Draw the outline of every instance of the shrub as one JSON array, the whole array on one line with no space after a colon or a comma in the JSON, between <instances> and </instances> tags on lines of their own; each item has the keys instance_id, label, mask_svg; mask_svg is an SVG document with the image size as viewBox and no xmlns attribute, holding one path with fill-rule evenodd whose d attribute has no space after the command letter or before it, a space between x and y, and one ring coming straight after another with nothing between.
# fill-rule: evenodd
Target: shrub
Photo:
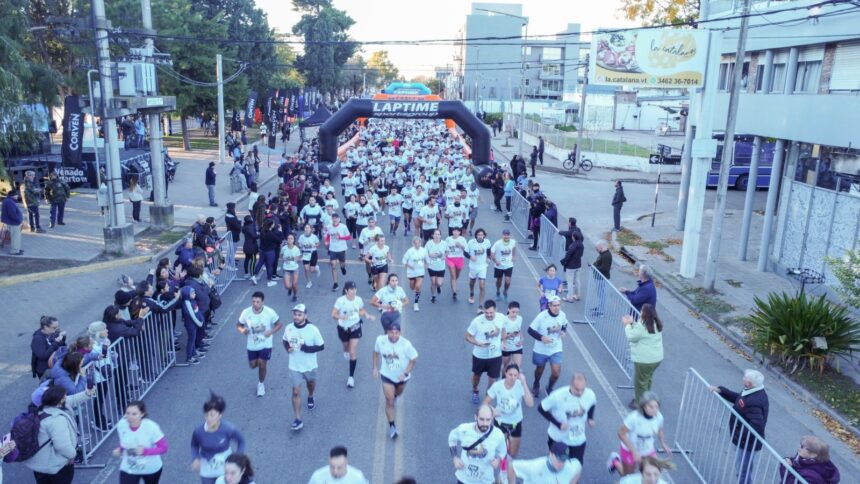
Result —
<instances>
[{"instance_id":1,"label":"shrub","mask_svg":"<svg viewBox=\"0 0 860 484\"><path fill-rule=\"evenodd\" d=\"M498 120L503 120L503 113L497 112L492 112L490 113L485 113L484 117L483 122L488 125Z\"/></svg>"},{"instance_id":2,"label":"shrub","mask_svg":"<svg viewBox=\"0 0 860 484\"><path fill-rule=\"evenodd\" d=\"M825 261L830 265L832 274L839 281L841 286L837 291L845 303L855 308L860 309L860 249L852 251L847 251L843 259L827 257Z\"/></svg>"},{"instance_id":3,"label":"shrub","mask_svg":"<svg viewBox=\"0 0 860 484\"><path fill-rule=\"evenodd\" d=\"M770 293L766 302L756 297L753 312L746 320L752 327L751 342L756 349L774 357L792 373L807 366L811 369L822 372L827 364L836 356L850 356L855 348L860 346L860 323L852 319L846 307L834 304L826 300L825 296L815 297L802 293L798 296L790 296L784 293L780 295Z\"/></svg>"},{"instance_id":4,"label":"shrub","mask_svg":"<svg viewBox=\"0 0 860 484\"><path fill-rule=\"evenodd\" d=\"M576 126L573 125L557 124L553 127L558 130L566 132L576 132L577 130Z\"/></svg>"}]
</instances>

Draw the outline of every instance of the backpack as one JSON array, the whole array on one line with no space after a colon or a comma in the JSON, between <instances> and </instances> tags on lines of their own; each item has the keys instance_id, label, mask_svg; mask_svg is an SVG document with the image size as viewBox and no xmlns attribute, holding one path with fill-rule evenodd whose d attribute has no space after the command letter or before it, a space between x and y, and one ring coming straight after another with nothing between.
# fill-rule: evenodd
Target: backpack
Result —
<instances>
[{"instance_id":1,"label":"backpack","mask_svg":"<svg viewBox=\"0 0 860 484\"><path fill-rule=\"evenodd\" d=\"M42 421L49 416L46 412L39 413L37 407L31 404L26 412L21 413L13 420L10 432L10 437L16 443L17 455L11 452L8 456L13 462L22 462L31 458L37 454L40 450L51 442L51 438L41 445L38 444L38 437Z\"/></svg>"}]
</instances>

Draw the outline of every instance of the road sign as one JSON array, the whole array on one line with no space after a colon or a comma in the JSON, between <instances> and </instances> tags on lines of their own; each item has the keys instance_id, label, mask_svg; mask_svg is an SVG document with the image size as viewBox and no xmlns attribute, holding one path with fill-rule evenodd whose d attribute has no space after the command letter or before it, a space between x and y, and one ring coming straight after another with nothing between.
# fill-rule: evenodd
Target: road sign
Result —
<instances>
[{"instance_id":1,"label":"road sign","mask_svg":"<svg viewBox=\"0 0 860 484\"><path fill-rule=\"evenodd\" d=\"M661 155L657 154L651 154L649 157L649 164L661 164Z\"/></svg>"}]
</instances>

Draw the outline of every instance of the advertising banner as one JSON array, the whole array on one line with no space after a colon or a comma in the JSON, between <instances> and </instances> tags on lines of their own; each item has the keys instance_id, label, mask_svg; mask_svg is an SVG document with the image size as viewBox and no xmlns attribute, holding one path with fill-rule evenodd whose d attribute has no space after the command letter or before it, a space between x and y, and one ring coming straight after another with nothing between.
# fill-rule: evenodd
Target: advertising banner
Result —
<instances>
[{"instance_id":1,"label":"advertising banner","mask_svg":"<svg viewBox=\"0 0 860 484\"><path fill-rule=\"evenodd\" d=\"M78 96L67 96L64 101L63 135L61 149L63 164L78 166L82 164L83 119Z\"/></svg>"},{"instance_id":2,"label":"advertising banner","mask_svg":"<svg viewBox=\"0 0 860 484\"><path fill-rule=\"evenodd\" d=\"M595 34L592 39L589 72L589 82L598 85L639 86L666 88L694 88L703 86L707 56L708 32L704 30L665 28L661 29L634 31L625 31Z\"/></svg>"},{"instance_id":3,"label":"advertising banner","mask_svg":"<svg viewBox=\"0 0 860 484\"><path fill-rule=\"evenodd\" d=\"M377 117L398 118L435 118L439 117L439 101L433 101L426 102L416 101L412 102L390 101L372 101L373 112L373 116Z\"/></svg>"},{"instance_id":4,"label":"advertising banner","mask_svg":"<svg viewBox=\"0 0 860 484\"><path fill-rule=\"evenodd\" d=\"M253 127L254 123L255 108L257 99L257 92L252 90L249 93L248 99L246 103L245 110L245 115L244 122L246 127Z\"/></svg>"}]
</instances>

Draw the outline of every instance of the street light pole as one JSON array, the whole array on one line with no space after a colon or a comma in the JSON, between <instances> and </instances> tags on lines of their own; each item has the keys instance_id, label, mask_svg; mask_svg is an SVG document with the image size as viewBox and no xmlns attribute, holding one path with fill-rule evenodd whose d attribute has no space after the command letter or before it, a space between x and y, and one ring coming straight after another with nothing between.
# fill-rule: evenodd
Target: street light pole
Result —
<instances>
[{"instance_id":1,"label":"street light pole","mask_svg":"<svg viewBox=\"0 0 860 484\"><path fill-rule=\"evenodd\" d=\"M222 58L222 54L216 54L216 70L217 92L218 122L218 135L219 157L219 164L225 163L225 148L224 144L225 136L225 125L224 118L225 114L224 109L224 102Z\"/></svg>"},{"instance_id":2,"label":"street light pole","mask_svg":"<svg viewBox=\"0 0 860 484\"><path fill-rule=\"evenodd\" d=\"M518 141L517 154L522 158L523 148L524 124L525 83L526 75L526 48L528 29L528 19L523 17L524 25L524 32L521 56L521 73L520 102L521 100L518 134Z\"/></svg>"},{"instance_id":3,"label":"street light pole","mask_svg":"<svg viewBox=\"0 0 860 484\"><path fill-rule=\"evenodd\" d=\"M584 70L583 87L578 115L579 119L579 129L577 135L577 143L575 147L575 153L576 155L573 161L575 170L576 164L581 157L582 159L582 139L584 128L586 100L589 69L590 54L586 55Z\"/></svg>"},{"instance_id":4,"label":"street light pole","mask_svg":"<svg viewBox=\"0 0 860 484\"><path fill-rule=\"evenodd\" d=\"M100 190L101 184L101 177L99 155L97 143L98 137L98 130L96 124L96 106L94 102L91 74L98 74L97 69L89 69L87 73L89 99L90 103L93 138L93 148L95 160L96 184L97 190ZM107 227L111 207L109 204L107 216L103 218L103 227Z\"/></svg>"}]
</instances>

